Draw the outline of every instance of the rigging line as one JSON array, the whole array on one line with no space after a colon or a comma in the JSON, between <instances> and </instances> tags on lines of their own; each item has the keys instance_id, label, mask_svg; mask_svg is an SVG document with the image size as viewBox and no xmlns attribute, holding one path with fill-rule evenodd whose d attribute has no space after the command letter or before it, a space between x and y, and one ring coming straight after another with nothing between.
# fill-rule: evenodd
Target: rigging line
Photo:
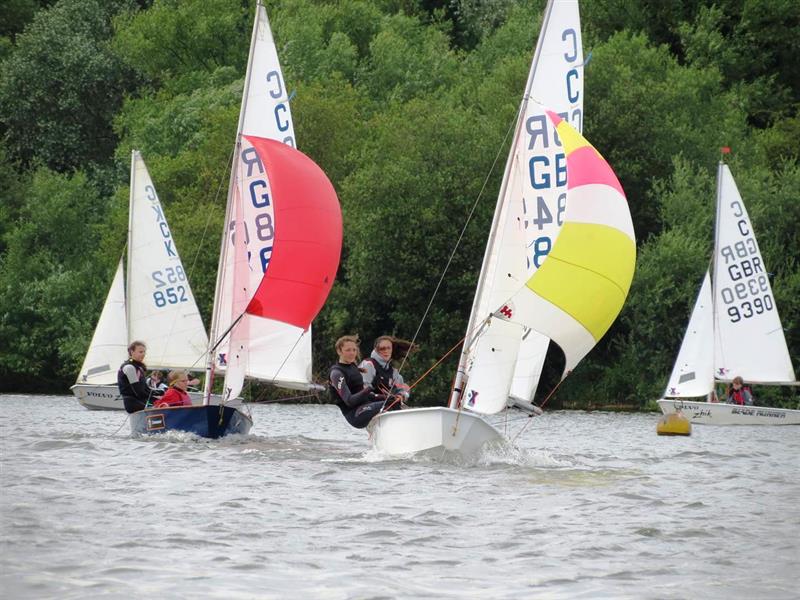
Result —
<instances>
[{"instance_id":1,"label":"rigging line","mask_svg":"<svg viewBox=\"0 0 800 600\"><path fill-rule=\"evenodd\" d=\"M318 398L318 394L306 394L302 395L290 397L286 397L262 401L258 399L253 401L252 399L250 403L256 403L265 404L296 400L304 398L309 398L313 397ZM261 395L263 395L263 391Z\"/></svg>"},{"instance_id":2,"label":"rigging line","mask_svg":"<svg viewBox=\"0 0 800 600\"><path fill-rule=\"evenodd\" d=\"M412 389L429 374L455 350L466 340L466 335L444 355L432 366L412 384L409 387L409 392ZM380 412L382 413L389 410L400 401L402 404L402 400L399 395L389 404L384 404Z\"/></svg>"},{"instance_id":3,"label":"rigging line","mask_svg":"<svg viewBox=\"0 0 800 600\"><path fill-rule=\"evenodd\" d=\"M567 377L572 371L567 371L562 378L554 387L542 402L539 406L542 407L546 404ZM528 417L528 422L524 425L511 441L512 443L525 431L532 420L533 414Z\"/></svg>"},{"instance_id":4,"label":"rigging line","mask_svg":"<svg viewBox=\"0 0 800 600\"><path fill-rule=\"evenodd\" d=\"M110 437L115 437L123 427L128 421L130 416L129 414L126 414L125 418L122 422L122 423L117 429L114 433L112 433Z\"/></svg>"},{"instance_id":5,"label":"rigging line","mask_svg":"<svg viewBox=\"0 0 800 600\"><path fill-rule=\"evenodd\" d=\"M520 112L524 103L520 103L520 107L513 118L491 166L486 176L482 186L467 216L466 220L457 240L438 281L435 289L411 341L412 345L416 340L424 322L433 304L433 302L459 246L480 200L488 184L490 178L505 147L506 142L510 134L517 124ZM406 361L408 354L405 355L397 371L401 371Z\"/></svg>"},{"instance_id":6,"label":"rigging line","mask_svg":"<svg viewBox=\"0 0 800 600\"><path fill-rule=\"evenodd\" d=\"M186 276L193 274L201 249L206 238L207 234L213 214L213 210L208 210L207 217L200 241L195 252L191 265L189 274ZM222 188L227 178L223 176L220 180L218 188L213 200L211 203L211 207L216 206L220 197ZM231 170L236 152L236 146L235 144L231 151L225 172L227 174L229 174ZM224 223L222 227L226 227Z\"/></svg>"},{"instance_id":7,"label":"rigging line","mask_svg":"<svg viewBox=\"0 0 800 600\"><path fill-rule=\"evenodd\" d=\"M301 340L306 334L307 330L305 330L297 339L292 347L283 360L283 361L275 373L270 383L273 385L277 386L276 382L278 375L290 357Z\"/></svg>"}]
</instances>

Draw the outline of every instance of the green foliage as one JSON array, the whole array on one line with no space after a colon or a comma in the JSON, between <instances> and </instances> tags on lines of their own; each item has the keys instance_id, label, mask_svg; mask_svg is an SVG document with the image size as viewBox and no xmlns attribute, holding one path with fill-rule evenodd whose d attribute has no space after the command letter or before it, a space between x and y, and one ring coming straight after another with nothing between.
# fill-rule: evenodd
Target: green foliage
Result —
<instances>
[{"instance_id":1,"label":"green foliage","mask_svg":"<svg viewBox=\"0 0 800 600\"><path fill-rule=\"evenodd\" d=\"M103 212L101 202L82 172L68 177L43 168L36 171L25 191L25 201L12 228L5 234L6 251L3 256L0 276L0 338L10 341L0 351L0 375L5 389L21 389L23 379L27 379L29 389L40 389L74 375L80 365L116 262L102 264L90 254L99 238ZM125 228L117 232L118 239L125 239ZM31 376L39 378L31 383Z\"/></svg>"},{"instance_id":2,"label":"green foliage","mask_svg":"<svg viewBox=\"0 0 800 600\"><path fill-rule=\"evenodd\" d=\"M130 75L109 50L106 43L111 34L111 16L123 1L99 4L96 0L62 0L52 8L37 14L32 24L18 37L15 51L2 65L0 76L0 115L5 131L5 142L11 156L28 164L38 161L57 170L69 170L92 163L107 161L117 142L111 130L111 120L121 103L122 95L133 86Z\"/></svg>"},{"instance_id":3,"label":"green foliage","mask_svg":"<svg viewBox=\"0 0 800 600\"><path fill-rule=\"evenodd\" d=\"M113 43L114 51L133 68L154 83L184 90L189 90L192 77L197 72L212 73L221 67L231 66L241 71L246 64L253 14L238 0L157 0L148 10L123 13L115 21L116 32Z\"/></svg>"},{"instance_id":4,"label":"green foliage","mask_svg":"<svg viewBox=\"0 0 800 600\"><path fill-rule=\"evenodd\" d=\"M744 137L744 114L737 108L734 95L723 91L719 72L712 68L681 67L670 55L666 47L652 48L643 36L623 33L596 47L586 77L585 132L614 168L623 185L631 207L638 239L645 239L659 228L656 203L646 202L647 192L656 180L667 178L672 171L672 158L680 154L690 161L703 165L712 165L721 145L735 145Z\"/></svg>"},{"instance_id":5,"label":"green foliage","mask_svg":"<svg viewBox=\"0 0 800 600\"><path fill-rule=\"evenodd\" d=\"M0 15L0 190L0 339L15 341L0 348L0 375L8 389L65 388L77 372L126 237L130 150L143 152L206 323L210 317L230 160L252 27L254 0L62 0L58 2L13 0ZM410 0L267 0L266 5L287 85L299 147L321 165L337 188L345 221L343 254L337 284L314 326L315 372L322 378L334 356L333 341L343 333L360 333L365 352L378 334L415 335L421 348L403 369L407 380L414 381L463 338L513 123L541 23L544 1ZM711 253L716 164L720 145L733 147L731 167L756 228L793 358L800 355L799 150L798 4L789 0L640 0L586 0L581 3L586 64L585 134L616 169L632 207L639 248L636 273L627 303L613 327L547 405L646 405L662 392ZM414 389L417 401L439 403L448 395L456 351ZM560 351L552 346L538 396L540 401L560 378ZM796 404L796 390L755 390L760 400L786 405ZM477 198L476 210L432 303L428 304Z\"/></svg>"}]
</instances>

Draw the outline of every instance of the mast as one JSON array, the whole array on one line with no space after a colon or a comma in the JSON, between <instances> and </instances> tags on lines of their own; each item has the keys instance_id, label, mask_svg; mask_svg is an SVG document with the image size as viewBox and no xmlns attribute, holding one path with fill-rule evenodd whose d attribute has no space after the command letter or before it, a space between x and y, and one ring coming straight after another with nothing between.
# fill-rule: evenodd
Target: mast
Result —
<instances>
[{"instance_id":1,"label":"mast","mask_svg":"<svg viewBox=\"0 0 800 600\"><path fill-rule=\"evenodd\" d=\"M722 157L718 163L716 187L715 210L715 220L713 252L710 269L712 288L711 298L712 310L712 338L716 340L719 329L719 317L717 303L718 282L717 271L717 263L719 250L721 201L722 195L722 180L724 163ZM714 350L712 349L712 364L717 364L713 354ZM712 377L716 382L716 369L714 369ZM715 342L713 346L718 346Z\"/></svg>"},{"instance_id":2,"label":"mast","mask_svg":"<svg viewBox=\"0 0 800 600\"><path fill-rule=\"evenodd\" d=\"M125 281L124 293L123 294L125 305L125 313L126 335L129 339L131 330L130 323L130 312L128 308L130 300L128 292L130 288L131 269L132 261L132 246L131 242L132 236L134 211L133 206L133 202L135 195L135 172L136 158L138 151L132 150L131 157L130 178L129 201L128 227L126 241L126 264L123 268L123 273ZM128 339L128 344L133 340Z\"/></svg>"}]
</instances>

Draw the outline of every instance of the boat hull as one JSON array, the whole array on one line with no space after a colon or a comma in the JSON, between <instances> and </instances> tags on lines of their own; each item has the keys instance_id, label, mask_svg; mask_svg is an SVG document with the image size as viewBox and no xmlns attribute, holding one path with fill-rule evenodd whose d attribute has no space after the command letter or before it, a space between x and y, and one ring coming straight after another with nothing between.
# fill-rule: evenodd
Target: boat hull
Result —
<instances>
[{"instance_id":1,"label":"boat hull","mask_svg":"<svg viewBox=\"0 0 800 600\"><path fill-rule=\"evenodd\" d=\"M658 404L665 415L674 413L680 410L692 423L720 425L800 425L800 410L753 406L745 406L723 403L715 403L674 399L659 399Z\"/></svg>"},{"instance_id":2,"label":"boat hull","mask_svg":"<svg viewBox=\"0 0 800 600\"><path fill-rule=\"evenodd\" d=\"M488 443L501 441L505 439L496 429L479 416L469 412L440 407L432 407L385 412L372 419L368 427L373 447L386 455L405 455L427 451L448 451L466 455L477 453Z\"/></svg>"},{"instance_id":3,"label":"boat hull","mask_svg":"<svg viewBox=\"0 0 800 600\"><path fill-rule=\"evenodd\" d=\"M211 404L204 406L189 406L145 409L130 415L131 430L133 434L157 434L172 431L181 431L191 433L206 438L214 439L232 434L247 434L250 430L253 423L251 418L232 406L223 406Z\"/></svg>"},{"instance_id":4,"label":"boat hull","mask_svg":"<svg viewBox=\"0 0 800 600\"><path fill-rule=\"evenodd\" d=\"M81 405L90 410L125 410L123 402L116 385L105 385L75 384L70 388L74 395ZM189 392L193 405L199 406L203 404L203 392ZM219 404L222 398L218 395L211 395L211 404Z\"/></svg>"}]
</instances>

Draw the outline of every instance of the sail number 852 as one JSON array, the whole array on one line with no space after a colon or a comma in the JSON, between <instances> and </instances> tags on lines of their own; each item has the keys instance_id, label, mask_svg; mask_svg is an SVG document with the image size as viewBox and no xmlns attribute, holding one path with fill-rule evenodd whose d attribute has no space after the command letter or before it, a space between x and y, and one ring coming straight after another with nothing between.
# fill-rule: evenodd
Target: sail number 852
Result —
<instances>
[{"instance_id":1,"label":"sail number 852","mask_svg":"<svg viewBox=\"0 0 800 600\"><path fill-rule=\"evenodd\" d=\"M154 271L151 275L157 289L153 293L153 298L155 306L159 308L163 307L169 304L175 304L188 301L187 288L181 282L186 282L186 274L181 266L169 267L163 270Z\"/></svg>"}]
</instances>

